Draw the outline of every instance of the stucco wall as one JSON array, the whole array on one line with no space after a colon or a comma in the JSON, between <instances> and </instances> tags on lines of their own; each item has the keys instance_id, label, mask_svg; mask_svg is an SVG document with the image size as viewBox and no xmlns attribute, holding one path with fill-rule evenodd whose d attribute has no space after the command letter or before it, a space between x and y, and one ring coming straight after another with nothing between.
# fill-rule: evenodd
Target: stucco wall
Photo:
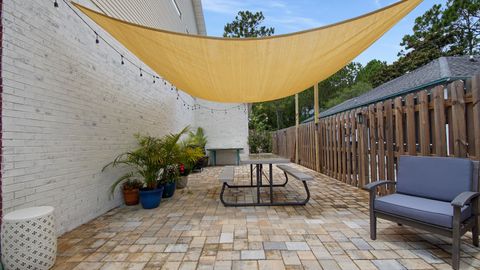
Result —
<instances>
[{"instance_id":1,"label":"stucco wall","mask_svg":"<svg viewBox=\"0 0 480 270\"><path fill-rule=\"evenodd\" d=\"M115 53L102 42L96 45L94 34L60 0L58 9L53 7L53 1L37 0L12 0L3 2L4 45L3 52L3 102L2 111L3 133L3 206L4 214L19 208L42 205L53 205L56 209L55 214L58 226L58 233L63 233L121 204L121 195L109 200L108 190L111 183L121 173L117 171L100 172L101 168L117 154L136 145L132 134L139 132L160 135L179 130L188 124L195 127L195 111L187 110L176 98L176 94L159 82L153 85L151 77L139 77L139 71L129 64L121 65L119 55ZM95 8L90 2L84 0L79 3ZM202 125L214 128L206 118ZM190 96L182 94L184 99L193 102ZM124 50L126 56L141 62ZM118 49L123 47L108 38ZM99 29L100 36L109 37Z\"/></svg>"}]
</instances>

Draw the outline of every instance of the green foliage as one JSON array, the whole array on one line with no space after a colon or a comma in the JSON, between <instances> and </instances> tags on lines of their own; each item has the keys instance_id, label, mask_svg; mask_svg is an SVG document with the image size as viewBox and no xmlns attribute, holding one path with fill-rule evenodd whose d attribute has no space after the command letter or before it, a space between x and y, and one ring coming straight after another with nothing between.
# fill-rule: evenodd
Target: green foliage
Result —
<instances>
[{"instance_id":1,"label":"green foliage","mask_svg":"<svg viewBox=\"0 0 480 270\"><path fill-rule=\"evenodd\" d=\"M244 38L259 37L270 36L274 34L274 28L272 27L260 26L265 18L262 12L257 12L253 13L249 11L239 11L233 22L227 23L224 27L224 37Z\"/></svg>"},{"instance_id":2,"label":"green foliage","mask_svg":"<svg viewBox=\"0 0 480 270\"><path fill-rule=\"evenodd\" d=\"M144 183L143 182L136 179L130 179L126 181L125 181L122 186L123 190L133 190L142 188Z\"/></svg>"},{"instance_id":3,"label":"green foliage","mask_svg":"<svg viewBox=\"0 0 480 270\"><path fill-rule=\"evenodd\" d=\"M126 166L131 170L118 178L111 186L111 194L113 195L115 189L121 182L132 180L139 180L143 181L143 186L152 189L156 188L159 183L163 184L169 181L175 180L178 173L178 164L184 161L185 156L178 142L181 136L185 134L189 129L188 125L178 133L172 133L160 138L136 134L135 137L139 146L132 151L119 154L114 160L103 167L102 172L110 167Z\"/></svg>"},{"instance_id":4,"label":"green foliage","mask_svg":"<svg viewBox=\"0 0 480 270\"><path fill-rule=\"evenodd\" d=\"M205 154L204 150L205 144L199 143L201 144L193 144L188 140L192 137L188 137L190 138L184 141L183 141L179 144L180 152L179 159L179 163L184 165L184 175L188 175L188 174L200 158L202 158ZM203 145L203 147L200 146Z\"/></svg>"},{"instance_id":5,"label":"green foliage","mask_svg":"<svg viewBox=\"0 0 480 270\"><path fill-rule=\"evenodd\" d=\"M361 81L359 81L348 87L339 90L339 91L336 96L330 99L326 102L325 107L329 108L341 103L344 101L360 95L372 89L372 87L370 83Z\"/></svg>"},{"instance_id":6,"label":"green foliage","mask_svg":"<svg viewBox=\"0 0 480 270\"><path fill-rule=\"evenodd\" d=\"M260 131L258 130L250 130L249 133L248 141L250 152L251 153L268 153L272 151L272 136L270 132L265 130Z\"/></svg>"},{"instance_id":7,"label":"green foliage","mask_svg":"<svg viewBox=\"0 0 480 270\"><path fill-rule=\"evenodd\" d=\"M379 72L375 77L374 87L418 68L439 57L456 55L475 54L480 52L480 0L448 0L444 9L441 4L435 5L421 16L416 19L412 34L408 34L403 37L401 44L403 48L399 53L399 59Z\"/></svg>"},{"instance_id":8,"label":"green foliage","mask_svg":"<svg viewBox=\"0 0 480 270\"><path fill-rule=\"evenodd\" d=\"M404 36L401 43L402 48L398 54L399 59L389 65L385 62L375 59L367 63L364 67L358 63L352 62L325 80L319 83L319 107L321 112L346 100L362 94L373 88L416 69L441 56L476 54L480 53L480 0L448 0L445 6L439 5L434 5L421 16L417 18L411 33ZM250 129L261 130L275 130L295 125L294 96L274 101L253 104L250 117ZM300 122L313 114L313 91L310 87L299 94Z\"/></svg>"},{"instance_id":9,"label":"green foliage","mask_svg":"<svg viewBox=\"0 0 480 270\"><path fill-rule=\"evenodd\" d=\"M208 141L207 138L204 133L203 129L199 126L195 132L191 131L189 131L188 136L188 138L184 141L185 147L196 148L194 147L200 148L203 152L205 155L205 147Z\"/></svg>"},{"instance_id":10,"label":"green foliage","mask_svg":"<svg viewBox=\"0 0 480 270\"><path fill-rule=\"evenodd\" d=\"M448 0L445 11L444 9L442 20L447 32L451 32L454 38L452 45L452 50L458 53L462 53L472 55L480 52L480 0Z\"/></svg>"}]
</instances>

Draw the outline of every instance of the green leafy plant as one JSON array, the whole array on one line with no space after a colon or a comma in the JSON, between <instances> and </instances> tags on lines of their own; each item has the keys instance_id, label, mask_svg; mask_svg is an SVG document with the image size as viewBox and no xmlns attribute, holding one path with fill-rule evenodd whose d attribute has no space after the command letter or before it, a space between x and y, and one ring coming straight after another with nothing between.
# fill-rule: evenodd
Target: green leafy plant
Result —
<instances>
[{"instance_id":1,"label":"green leafy plant","mask_svg":"<svg viewBox=\"0 0 480 270\"><path fill-rule=\"evenodd\" d=\"M249 133L248 142L250 150L250 153L268 153L272 151L272 136L270 132L268 131L262 131L250 130Z\"/></svg>"},{"instance_id":2,"label":"green leafy plant","mask_svg":"<svg viewBox=\"0 0 480 270\"><path fill-rule=\"evenodd\" d=\"M110 191L113 196L116 187L122 182L136 179L140 179L143 183L142 187L150 189L155 189L159 184L164 184L170 181L176 181L175 174L178 178L178 173L171 173L172 167L178 172L177 165L181 162L182 158L181 148L178 144L180 137L188 132L189 128L188 126L178 133L172 133L160 138L136 134L135 137L139 146L135 150L122 153L117 156L114 160L103 167L102 172L109 167L127 166L131 170L118 178L112 185Z\"/></svg>"},{"instance_id":3,"label":"green leafy plant","mask_svg":"<svg viewBox=\"0 0 480 270\"><path fill-rule=\"evenodd\" d=\"M130 179L126 181L125 181L122 186L123 190L133 190L142 188L144 184L142 181L135 179Z\"/></svg>"},{"instance_id":4,"label":"green leafy plant","mask_svg":"<svg viewBox=\"0 0 480 270\"><path fill-rule=\"evenodd\" d=\"M179 167L180 175L184 176L189 174L192 169L199 159L203 157L205 153L202 149L205 149L193 144L189 144L187 140L180 142L180 156L179 158L180 162Z\"/></svg>"},{"instance_id":5,"label":"green leafy plant","mask_svg":"<svg viewBox=\"0 0 480 270\"><path fill-rule=\"evenodd\" d=\"M194 148L196 147L201 149L204 154L205 154L205 147L207 143L207 138L204 133L203 129L200 127L198 127L195 132L191 130L188 134L188 137L186 141L184 141L185 148L186 147Z\"/></svg>"}]
</instances>

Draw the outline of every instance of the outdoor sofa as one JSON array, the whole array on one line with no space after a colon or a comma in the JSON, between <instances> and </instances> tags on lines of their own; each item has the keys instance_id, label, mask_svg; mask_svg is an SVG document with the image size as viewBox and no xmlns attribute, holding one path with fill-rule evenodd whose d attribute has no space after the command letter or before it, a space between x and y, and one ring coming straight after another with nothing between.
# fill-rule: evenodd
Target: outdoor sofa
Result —
<instances>
[{"instance_id":1,"label":"outdoor sofa","mask_svg":"<svg viewBox=\"0 0 480 270\"><path fill-rule=\"evenodd\" d=\"M397 181L379 181L368 184L364 187L370 194L370 236L372 240L376 239L376 226L377 218L389 220L403 225L407 225L452 238L452 269L459 269L460 261L460 248L461 236L470 230L472 231L473 245L478 246L479 242L478 233L478 200L479 162L468 159L437 157L399 156ZM396 189L391 195L377 196L378 192L377 187L387 187L392 191Z\"/></svg>"}]
</instances>

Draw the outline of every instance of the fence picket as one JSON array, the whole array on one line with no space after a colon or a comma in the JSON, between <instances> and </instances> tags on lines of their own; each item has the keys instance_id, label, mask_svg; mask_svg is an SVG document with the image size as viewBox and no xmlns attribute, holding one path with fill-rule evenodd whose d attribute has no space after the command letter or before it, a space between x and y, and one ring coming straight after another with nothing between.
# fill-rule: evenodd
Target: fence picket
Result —
<instances>
[{"instance_id":1,"label":"fence picket","mask_svg":"<svg viewBox=\"0 0 480 270\"><path fill-rule=\"evenodd\" d=\"M444 86L437 86L432 90L433 97L434 111L434 115L435 129L433 129L434 133L435 143L434 141L435 149L435 154L438 156L447 156L446 133L446 118L445 113L444 90Z\"/></svg>"},{"instance_id":2,"label":"fence picket","mask_svg":"<svg viewBox=\"0 0 480 270\"><path fill-rule=\"evenodd\" d=\"M302 124L299 129L299 163L306 167L317 170L351 185L360 187L369 182L379 179L395 179L397 156L403 154L429 156L447 156L466 157L480 160L480 74L465 82L457 81L435 87L430 91L424 90L387 100L365 107L354 109L319 119L317 126L314 122ZM275 153L295 160L295 127L290 127L272 133L272 148ZM315 152L315 137L318 139L319 153ZM358 112L363 115L363 123L357 116Z\"/></svg>"},{"instance_id":3,"label":"fence picket","mask_svg":"<svg viewBox=\"0 0 480 270\"><path fill-rule=\"evenodd\" d=\"M414 94L408 94L406 97L405 101L406 109L406 114L407 136L407 146L408 154L411 155L416 155L417 152L416 147L416 136L415 113Z\"/></svg>"}]
</instances>

